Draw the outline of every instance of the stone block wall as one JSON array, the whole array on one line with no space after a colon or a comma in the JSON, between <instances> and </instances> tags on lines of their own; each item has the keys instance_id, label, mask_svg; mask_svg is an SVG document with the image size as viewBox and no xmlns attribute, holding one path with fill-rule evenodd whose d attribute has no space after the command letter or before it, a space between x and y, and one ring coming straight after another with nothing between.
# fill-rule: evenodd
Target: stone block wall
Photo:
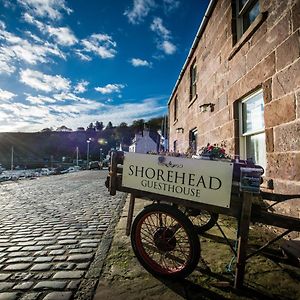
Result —
<instances>
[{"instance_id":1,"label":"stone block wall","mask_svg":"<svg viewBox=\"0 0 300 300\"><path fill-rule=\"evenodd\" d=\"M226 140L227 150L231 156L239 155L239 125L237 107L240 100L258 89L262 89L265 105L264 115L265 121L267 164L265 175L265 181L272 179L274 183L274 192L281 193L300 193L300 54L300 0L260 0L261 15L254 22L237 43L234 42L233 17L232 0L218 0L215 6L203 33L200 38L175 88L169 101L170 131L169 145L171 150L175 139L177 143L177 149L181 152L185 152L189 145L189 131L196 127L198 131L198 150L208 143L220 143ZM190 67L195 60L197 65L197 97L190 102ZM214 111L200 112L199 106L205 103L214 103ZM177 118L174 122L174 99L177 95L178 102ZM184 128L184 133L176 132L176 128Z\"/></svg>"}]
</instances>

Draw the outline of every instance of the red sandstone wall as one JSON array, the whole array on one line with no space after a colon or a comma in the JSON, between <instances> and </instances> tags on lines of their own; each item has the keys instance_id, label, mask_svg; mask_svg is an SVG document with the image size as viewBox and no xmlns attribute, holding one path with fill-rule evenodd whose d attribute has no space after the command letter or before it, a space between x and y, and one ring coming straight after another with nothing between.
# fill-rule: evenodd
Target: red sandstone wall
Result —
<instances>
[{"instance_id":1,"label":"red sandstone wall","mask_svg":"<svg viewBox=\"0 0 300 300\"><path fill-rule=\"evenodd\" d=\"M231 0L220 0L215 7L204 33L184 74L169 104L170 126L170 148L172 149L174 140L177 140L178 150L184 152L189 146L188 130L198 127L198 149L209 143L221 143L224 139L227 143L227 150L231 155L238 154L238 123L235 103L248 94L259 88L263 89L265 105L265 117L267 161L266 179L274 179L274 191L282 193L300 193L300 61L299 57L300 19L300 0L261 0L261 10L268 16L258 24L256 30L244 35L242 39L247 35L246 41L241 45L233 44L232 17ZM189 97L189 68L195 57L197 62L197 98L191 103ZM214 111L201 113L199 107L202 103L215 103ZM177 122L173 117L173 100L177 94L178 99ZM184 133L175 133L178 127L184 127Z\"/></svg>"}]
</instances>

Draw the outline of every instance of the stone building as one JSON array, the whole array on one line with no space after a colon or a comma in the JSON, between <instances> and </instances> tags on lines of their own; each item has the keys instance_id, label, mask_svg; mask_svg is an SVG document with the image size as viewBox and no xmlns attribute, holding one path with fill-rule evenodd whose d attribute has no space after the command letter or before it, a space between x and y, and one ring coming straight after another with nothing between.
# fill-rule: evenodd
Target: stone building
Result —
<instances>
[{"instance_id":1,"label":"stone building","mask_svg":"<svg viewBox=\"0 0 300 300\"><path fill-rule=\"evenodd\" d=\"M226 151L232 156L239 155L241 159L252 158L265 168L265 187L278 193L300 194L300 65L299 52L300 0L211 0L186 60L171 95L168 104L170 122L169 131L169 149L184 152L191 145L197 152L208 143L219 144L226 141Z\"/></svg>"}]
</instances>

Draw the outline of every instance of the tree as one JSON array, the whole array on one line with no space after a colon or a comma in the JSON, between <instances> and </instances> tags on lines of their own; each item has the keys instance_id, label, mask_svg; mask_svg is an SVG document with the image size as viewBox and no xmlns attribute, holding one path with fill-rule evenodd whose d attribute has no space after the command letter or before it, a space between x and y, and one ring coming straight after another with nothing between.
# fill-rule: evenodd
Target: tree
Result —
<instances>
[{"instance_id":1,"label":"tree","mask_svg":"<svg viewBox=\"0 0 300 300\"><path fill-rule=\"evenodd\" d=\"M121 122L119 125L120 128L127 128L128 126L129 125L125 122Z\"/></svg>"},{"instance_id":2,"label":"tree","mask_svg":"<svg viewBox=\"0 0 300 300\"><path fill-rule=\"evenodd\" d=\"M61 132L68 132L72 131L72 129L67 127L64 125L61 126L56 129L56 131Z\"/></svg>"},{"instance_id":3,"label":"tree","mask_svg":"<svg viewBox=\"0 0 300 300\"><path fill-rule=\"evenodd\" d=\"M53 130L53 128L51 127L49 128L45 128L40 131L42 132L52 132Z\"/></svg>"},{"instance_id":4,"label":"tree","mask_svg":"<svg viewBox=\"0 0 300 300\"><path fill-rule=\"evenodd\" d=\"M96 121L95 125L96 131L102 131L104 127L103 122Z\"/></svg>"},{"instance_id":5,"label":"tree","mask_svg":"<svg viewBox=\"0 0 300 300\"><path fill-rule=\"evenodd\" d=\"M110 122L109 120L108 124L107 124L105 129L107 130L108 129L112 129L113 127L111 120Z\"/></svg>"},{"instance_id":6,"label":"tree","mask_svg":"<svg viewBox=\"0 0 300 300\"><path fill-rule=\"evenodd\" d=\"M144 119L140 119L138 120L134 120L131 126L135 133L142 132L144 129L145 120Z\"/></svg>"},{"instance_id":7,"label":"tree","mask_svg":"<svg viewBox=\"0 0 300 300\"><path fill-rule=\"evenodd\" d=\"M86 131L89 132L94 132L95 131L95 127L94 127L93 123L90 123L87 128Z\"/></svg>"}]
</instances>

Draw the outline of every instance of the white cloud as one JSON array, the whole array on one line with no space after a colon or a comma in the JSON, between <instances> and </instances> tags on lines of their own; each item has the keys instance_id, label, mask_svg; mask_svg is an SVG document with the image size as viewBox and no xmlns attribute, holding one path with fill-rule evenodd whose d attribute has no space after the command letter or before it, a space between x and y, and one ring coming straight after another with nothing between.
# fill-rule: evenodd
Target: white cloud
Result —
<instances>
[{"instance_id":1,"label":"white cloud","mask_svg":"<svg viewBox=\"0 0 300 300\"><path fill-rule=\"evenodd\" d=\"M56 38L56 42L61 45L67 46L71 46L77 43L78 41L77 39L71 30L67 27L62 27L56 28L49 26L47 26L47 30L50 36L54 36Z\"/></svg>"},{"instance_id":2,"label":"white cloud","mask_svg":"<svg viewBox=\"0 0 300 300\"><path fill-rule=\"evenodd\" d=\"M8 74L14 73L15 69L15 68L12 63L12 60L14 56L14 54L8 51L7 50L6 48L2 47L0 47L0 74Z\"/></svg>"},{"instance_id":3,"label":"white cloud","mask_svg":"<svg viewBox=\"0 0 300 300\"><path fill-rule=\"evenodd\" d=\"M97 87L94 89L102 94L103 94L120 93L123 88L126 86L122 84L107 84L106 86L102 87Z\"/></svg>"},{"instance_id":4,"label":"white cloud","mask_svg":"<svg viewBox=\"0 0 300 300\"><path fill-rule=\"evenodd\" d=\"M77 50L79 49L75 50L76 55L82 60L85 61L91 61L92 59L91 57L85 54L81 53L81 50Z\"/></svg>"},{"instance_id":5,"label":"white cloud","mask_svg":"<svg viewBox=\"0 0 300 300\"><path fill-rule=\"evenodd\" d=\"M83 93L87 90L86 87L88 86L89 82L84 80L83 80L79 82L78 82L76 86L74 88L74 93L78 94L79 93Z\"/></svg>"},{"instance_id":6,"label":"white cloud","mask_svg":"<svg viewBox=\"0 0 300 300\"><path fill-rule=\"evenodd\" d=\"M21 70L20 75L20 81L36 90L40 90L45 92L62 91L68 91L70 88L70 81L67 79L59 75L53 76L44 74L38 71L27 69L25 70Z\"/></svg>"},{"instance_id":7,"label":"white cloud","mask_svg":"<svg viewBox=\"0 0 300 300\"><path fill-rule=\"evenodd\" d=\"M141 66L147 67L151 67L152 64L146 60L143 60L139 58L132 58L130 61L130 64L131 62L132 66L137 67L143 67Z\"/></svg>"},{"instance_id":8,"label":"white cloud","mask_svg":"<svg viewBox=\"0 0 300 300\"><path fill-rule=\"evenodd\" d=\"M176 52L176 46L169 41L163 41L161 45L160 46L161 48L165 53L166 54L170 55Z\"/></svg>"},{"instance_id":9,"label":"white cloud","mask_svg":"<svg viewBox=\"0 0 300 300\"><path fill-rule=\"evenodd\" d=\"M25 21L36 26L41 32L50 36L54 38L55 42L61 45L66 46L71 46L77 43L78 41L76 37L70 28L66 27L55 27L48 25L45 24L40 21L36 20L33 16L28 13L25 13L23 17Z\"/></svg>"},{"instance_id":10,"label":"white cloud","mask_svg":"<svg viewBox=\"0 0 300 300\"><path fill-rule=\"evenodd\" d=\"M161 115L165 110L165 106L161 106L158 102L162 97L141 100L137 103L125 103L118 105L111 105L100 103L94 100L86 99L69 104L57 105L49 102L44 104L34 103L27 105L19 103L0 103L0 131L39 131L45 127L45 123L49 127L57 127L63 124L70 128L76 129L78 127L85 126L91 122L97 121L99 115L101 115L101 121L107 124L109 120L114 124L118 124L121 122L125 122L129 124L134 120L142 118L147 119Z\"/></svg>"},{"instance_id":11,"label":"white cloud","mask_svg":"<svg viewBox=\"0 0 300 300\"><path fill-rule=\"evenodd\" d=\"M40 104L51 103L55 103L56 101L56 100L50 97L40 95L36 96L28 95L26 98L26 100L32 104Z\"/></svg>"},{"instance_id":12,"label":"white cloud","mask_svg":"<svg viewBox=\"0 0 300 300\"><path fill-rule=\"evenodd\" d=\"M116 46L116 42L113 41L112 37L106 34L92 34L89 38L81 40L81 44L83 45L83 49L82 50L78 50L76 51L80 53L84 52L93 53L99 56L103 59L112 58L116 55L117 51L114 49Z\"/></svg>"},{"instance_id":13,"label":"white cloud","mask_svg":"<svg viewBox=\"0 0 300 300\"><path fill-rule=\"evenodd\" d=\"M169 39L170 37L170 31L164 26L161 18L157 17L155 17L150 27L150 29L156 33L161 37L164 39Z\"/></svg>"},{"instance_id":14,"label":"white cloud","mask_svg":"<svg viewBox=\"0 0 300 300\"><path fill-rule=\"evenodd\" d=\"M62 17L62 12L67 12L65 13L69 14L73 11L68 7L67 8L66 1L64 0L18 0L18 2L22 5L32 14L39 17L46 17L52 20L59 19Z\"/></svg>"},{"instance_id":15,"label":"white cloud","mask_svg":"<svg viewBox=\"0 0 300 300\"><path fill-rule=\"evenodd\" d=\"M17 95L11 92L4 90L3 91L0 87L0 101L8 102L8 101L17 96Z\"/></svg>"},{"instance_id":16,"label":"white cloud","mask_svg":"<svg viewBox=\"0 0 300 300\"><path fill-rule=\"evenodd\" d=\"M172 39L171 34L171 33L163 24L163 22L161 18L157 17L155 17L150 27L150 29L158 35L157 48L163 51L165 54L170 55L175 53L177 49L175 45L170 41Z\"/></svg>"},{"instance_id":17,"label":"white cloud","mask_svg":"<svg viewBox=\"0 0 300 300\"><path fill-rule=\"evenodd\" d=\"M44 63L49 62L51 56L56 56L65 59L65 55L58 49L56 45L51 44L38 39L36 36L32 35L30 36L33 41L34 42L30 42L26 39L21 38L7 31L1 25L0 32L0 41L2 46L0 48L0 73L5 73L9 74L15 72L15 67L14 65L16 62L23 61L30 64Z\"/></svg>"},{"instance_id":18,"label":"white cloud","mask_svg":"<svg viewBox=\"0 0 300 300\"><path fill-rule=\"evenodd\" d=\"M149 13L151 9L155 7L155 1L153 0L134 0L133 3L133 7L131 10L127 10L123 13L128 17L129 22L133 24L137 24L141 22Z\"/></svg>"},{"instance_id":19,"label":"white cloud","mask_svg":"<svg viewBox=\"0 0 300 300\"><path fill-rule=\"evenodd\" d=\"M168 13L178 8L180 4L180 1L176 0L163 0L163 4L165 13Z\"/></svg>"}]
</instances>

